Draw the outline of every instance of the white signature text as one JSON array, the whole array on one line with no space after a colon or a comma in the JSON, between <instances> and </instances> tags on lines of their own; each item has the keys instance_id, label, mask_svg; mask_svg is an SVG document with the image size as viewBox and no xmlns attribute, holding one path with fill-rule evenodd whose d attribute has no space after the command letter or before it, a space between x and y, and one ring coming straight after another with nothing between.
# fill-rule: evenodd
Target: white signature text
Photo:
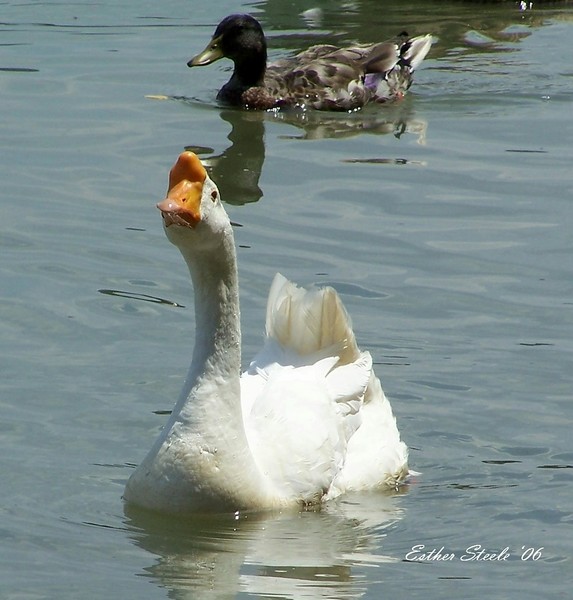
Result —
<instances>
[{"instance_id":1,"label":"white signature text","mask_svg":"<svg viewBox=\"0 0 573 600\"><path fill-rule=\"evenodd\" d=\"M413 545L409 552L405 556L405 560L417 562L428 562L451 561L458 560L463 562L478 561L483 561L504 562L511 558L514 553L522 561L538 561L542 556L543 547L537 548L522 546L520 551L513 553L508 546L498 550L491 550L484 547L480 544L475 544L468 546L463 552L455 552L446 550L444 546L429 548L422 544Z\"/></svg>"}]
</instances>

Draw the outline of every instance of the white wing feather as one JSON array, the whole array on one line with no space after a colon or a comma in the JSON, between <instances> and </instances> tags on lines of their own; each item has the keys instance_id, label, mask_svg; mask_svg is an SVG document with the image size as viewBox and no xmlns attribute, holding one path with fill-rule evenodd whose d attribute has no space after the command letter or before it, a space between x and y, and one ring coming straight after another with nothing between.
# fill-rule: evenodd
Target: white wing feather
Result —
<instances>
[{"instance_id":1,"label":"white wing feather","mask_svg":"<svg viewBox=\"0 0 573 600\"><path fill-rule=\"evenodd\" d=\"M241 388L244 423L252 453L262 474L271 480L278 494L285 497L299 496L308 500L308 490L315 489L318 501L324 495L331 497L350 489L360 489L370 482L386 478L388 464L393 468L392 475L405 469L405 445L400 441L391 409L373 372L371 355L358 349L349 318L335 290L331 288L304 290L277 273L270 289L266 322L267 337L263 348L251 363L241 379ZM399 451L387 456L397 444Z\"/></svg>"}]
</instances>

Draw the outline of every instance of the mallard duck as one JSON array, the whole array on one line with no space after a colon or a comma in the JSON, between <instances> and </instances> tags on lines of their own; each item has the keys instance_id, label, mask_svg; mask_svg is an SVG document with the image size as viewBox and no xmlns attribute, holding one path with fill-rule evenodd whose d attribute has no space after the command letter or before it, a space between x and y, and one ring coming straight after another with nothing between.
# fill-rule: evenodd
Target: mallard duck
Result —
<instances>
[{"instance_id":1,"label":"mallard duck","mask_svg":"<svg viewBox=\"0 0 573 600\"><path fill-rule=\"evenodd\" d=\"M219 24L208 46L186 64L190 67L207 65L225 56L234 62L233 76L219 91L217 98L223 103L255 109L271 109L291 106L308 107L320 110L341 111L357 110L370 102L383 102L400 99L411 85L413 71L419 66L431 47L433 37L429 34L410 39L404 31L394 40L368 45L359 45L343 48L330 45L316 45L292 57L267 65L267 46L262 27L256 19L246 14L236 14L225 17Z\"/></svg>"},{"instance_id":2,"label":"mallard duck","mask_svg":"<svg viewBox=\"0 0 573 600\"><path fill-rule=\"evenodd\" d=\"M185 151L171 170L168 197L158 204L167 238L178 248L186 262L193 282L196 331L191 363L183 389L167 423L147 455L128 480L124 496L128 502L141 507L171 513L276 509L318 504L346 492L382 488L394 489L408 476L407 448L400 436L391 407L374 372L371 354L358 348L348 315L334 288L304 290L277 273L271 285L266 312L266 336L263 346L241 376L241 338L237 260L232 228L218 191L196 155Z\"/></svg>"}]
</instances>

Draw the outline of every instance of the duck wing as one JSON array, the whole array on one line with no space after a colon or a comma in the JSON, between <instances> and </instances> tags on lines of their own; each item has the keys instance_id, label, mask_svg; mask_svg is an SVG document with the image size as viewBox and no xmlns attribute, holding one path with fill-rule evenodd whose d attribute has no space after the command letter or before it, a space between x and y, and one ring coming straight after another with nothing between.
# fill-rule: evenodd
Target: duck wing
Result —
<instances>
[{"instance_id":1,"label":"duck wing","mask_svg":"<svg viewBox=\"0 0 573 600\"><path fill-rule=\"evenodd\" d=\"M311 46L311 48L289 59L285 59L268 66L265 76L265 86L273 96L281 99L283 104L306 106L320 110L350 110L361 107L369 101L371 93L361 83L364 74L362 64L355 60L359 55L328 45Z\"/></svg>"},{"instance_id":2,"label":"duck wing","mask_svg":"<svg viewBox=\"0 0 573 600\"><path fill-rule=\"evenodd\" d=\"M395 40L369 45L359 45L343 48L330 45L315 45L291 58L283 59L269 66L265 75L265 86L271 96L279 98L287 105L298 104L324 110L353 110L361 107L370 101L383 102L401 97L411 84L413 72L428 53L432 42L431 34L410 39L404 33Z\"/></svg>"}]
</instances>

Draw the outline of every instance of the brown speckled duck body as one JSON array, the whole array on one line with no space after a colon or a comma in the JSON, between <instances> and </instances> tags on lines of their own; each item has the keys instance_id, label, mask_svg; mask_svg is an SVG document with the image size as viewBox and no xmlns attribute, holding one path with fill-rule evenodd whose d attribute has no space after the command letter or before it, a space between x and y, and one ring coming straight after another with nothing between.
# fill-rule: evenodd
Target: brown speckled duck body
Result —
<instances>
[{"instance_id":1,"label":"brown speckled duck body","mask_svg":"<svg viewBox=\"0 0 573 600\"><path fill-rule=\"evenodd\" d=\"M267 45L261 25L250 15L229 15L222 20L206 48L188 62L188 66L204 66L226 56L234 62L234 70L231 78L219 91L217 99L226 104L264 110L288 107L312 108L319 110L344 111L356 110L371 102L381 103L401 99L412 83L412 74L426 56L432 44L431 34L410 38L404 32L394 40L372 44L341 48L331 45L316 45L292 57L267 65Z\"/></svg>"}]
</instances>

